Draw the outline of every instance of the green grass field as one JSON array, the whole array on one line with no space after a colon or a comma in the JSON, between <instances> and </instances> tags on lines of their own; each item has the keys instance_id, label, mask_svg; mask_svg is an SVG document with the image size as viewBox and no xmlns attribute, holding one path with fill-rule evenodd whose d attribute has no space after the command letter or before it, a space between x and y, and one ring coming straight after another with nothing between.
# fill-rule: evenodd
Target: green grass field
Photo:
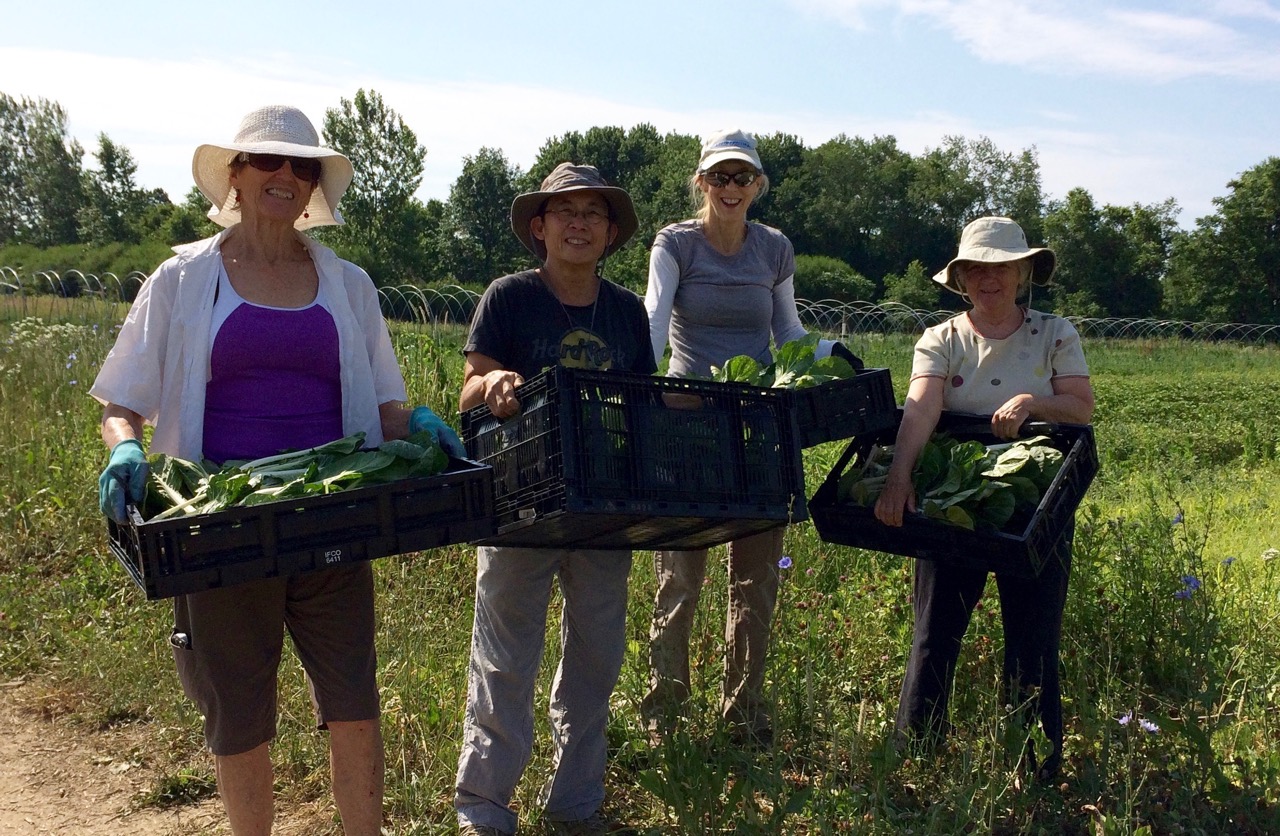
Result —
<instances>
[{"instance_id":1,"label":"green grass field","mask_svg":"<svg viewBox=\"0 0 1280 836\"><path fill-rule=\"evenodd\" d=\"M1217 344L1086 342L1098 403L1095 421L1102 468L1080 511L1064 639L1063 679L1067 716L1067 764L1053 786L1023 785L1015 763L1026 737L997 698L1002 640L995 590L976 613L967 638L952 709L957 731L932 758L903 759L887 741L910 640L910 560L824 544L808 522L791 527L768 686L776 707L778 746L763 755L734 751L716 720L725 602L723 565L712 570L693 641L695 706L688 730L655 750L648 745L636 711L646 678L646 643L654 581L649 553L638 553L632 581L628 655L612 712L608 810L654 833L1280 833L1280 672L1278 551L1280 540L1280 350ZM148 730L144 758L165 776L139 803L174 803L210 792L213 765L202 749L199 718L181 695L166 642L171 616L168 602L147 602L108 553L94 486L107 455L97 435L100 410L86 393L124 311L89 301L27 301L27 309L0 300L0 673L36 683L43 712L86 730L134 723ZM464 699L473 589L474 550L458 546L379 560L379 648L388 768L387 828L398 835L453 831L451 797ZM280 734L273 748L282 805L327 794L326 740L314 731L301 670L288 654L282 678ZM461 330L397 325L394 334L412 399L452 415L461 381ZM550 756L543 708L556 653L549 651L539 692L539 742L517 797L523 820L533 820ZM913 338L868 336L851 341L869 365L890 367L900 399L905 388ZM805 451L810 493L844 449L840 442Z\"/></svg>"}]
</instances>

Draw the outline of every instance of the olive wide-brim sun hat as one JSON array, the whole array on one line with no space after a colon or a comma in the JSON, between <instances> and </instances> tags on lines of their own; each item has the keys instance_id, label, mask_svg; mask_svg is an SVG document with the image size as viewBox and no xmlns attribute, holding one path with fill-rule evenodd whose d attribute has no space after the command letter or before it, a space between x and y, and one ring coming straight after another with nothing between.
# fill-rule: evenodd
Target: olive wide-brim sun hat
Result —
<instances>
[{"instance_id":1,"label":"olive wide-brim sun hat","mask_svg":"<svg viewBox=\"0 0 1280 836\"><path fill-rule=\"evenodd\" d=\"M229 144L201 144L193 154L192 171L195 184L213 206L207 215L220 226L229 227L241 222L242 216L229 180L231 162L241 153L266 154L318 159L322 162L320 180L314 187L308 204L293 225L299 230L320 226L344 224L337 205L352 181L354 173L351 162L340 152L321 146L319 136L311 122L299 109L290 106L272 105L257 109L245 116L234 138Z\"/></svg>"},{"instance_id":2,"label":"olive wide-brim sun hat","mask_svg":"<svg viewBox=\"0 0 1280 836\"><path fill-rule=\"evenodd\" d=\"M933 276L933 280L959 295L966 295L958 280L956 265L967 262L1002 263L1030 258L1032 262L1031 282L1043 285L1049 284L1056 267L1056 256L1051 249L1044 247L1034 248L1028 246L1024 231L1014 220L1005 217L989 216L976 219L966 225L962 233L957 254L944 269Z\"/></svg>"},{"instance_id":3,"label":"olive wide-brim sun hat","mask_svg":"<svg viewBox=\"0 0 1280 836\"><path fill-rule=\"evenodd\" d=\"M534 237L530 228L530 222L540 211L544 203L552 196L579 191L594 191L609 203L611 211L610 221L618 226L617 235L604 251L603 256L608 256L625 245L638 229L639 223L631 198L624 189L609 185L594 166L573 164L566 162L558 165L542 182L539 190L518 195L513 201L510 212L511 224L514 233L524 246L540 260L546 261L547 253L545 244Z\"/></svg>"}]
</instances>

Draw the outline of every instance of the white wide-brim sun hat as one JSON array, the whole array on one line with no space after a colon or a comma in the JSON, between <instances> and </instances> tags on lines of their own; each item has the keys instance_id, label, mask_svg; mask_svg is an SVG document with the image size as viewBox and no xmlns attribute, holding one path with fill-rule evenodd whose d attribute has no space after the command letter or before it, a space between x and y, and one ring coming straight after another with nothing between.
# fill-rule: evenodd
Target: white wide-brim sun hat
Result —
<instances>
[{"instance_id":1,"label":"white wide-brim sun hat","mask_svg":"<svg viewBox=\"0 0 1280 836\"><path fill-rule=\"evenodd\" d=\"M217 224L227 228L241 222L242 216L229 180L231 162L241 153L267 154L320 159L322 163L320 180L313 189L309 203L293 224L299 230L320 226L344 224L337 205L352 181L354 173L351 163L343 154L320 145L320 138L310 120L298 108L274 105L260 108L245 116L232 142L225 144L203 144L196 149L192 163L194 183L213 206L207 215Z\"/></svg>"},{"instance_id":2,"label":"white wide-brim sun hat","mask_svg":"<svg viewBox=\"0 0 1280 836\"><path fill-rule=\"evenodd\" d=\"M1025 234L1020 225L1007 217L989 216L971 221L962 232L957 254L944 269L933 276L933 280L963 297L965 293L959 283L955 268L961 262L1000 263L1030 258L1032 262L1031 282L1043 285L1049 284L1056 267L1056 256L1051 249L1043 247L1035 248L1028 246Z\"/></svg>"}]
</instances>

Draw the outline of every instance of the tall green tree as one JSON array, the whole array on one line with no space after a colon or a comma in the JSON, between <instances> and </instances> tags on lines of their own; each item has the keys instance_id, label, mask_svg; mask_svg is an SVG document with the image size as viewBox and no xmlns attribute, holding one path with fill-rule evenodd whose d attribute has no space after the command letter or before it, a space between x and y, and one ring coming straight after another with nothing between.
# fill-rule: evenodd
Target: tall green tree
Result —
<instances>
[{"instance_id":1,"label":"tall green tree","mask_svg":"<svg viewBox=\"0 0 1280 836\"><path fill-rule=\"evenodd\" d=\"M841 135L812 150L777 189L771 216L792 240L798 252L839 258L863 275L875 279L904 268L915 255L920 221L911 191L916 166L910 154L898 148L894 137L879 137L869 140Z\"/></svg>"},{"instance_id":2,"label":"tall green tree","mask_svg":"<svg viewBox=\"0 0 1280 836\"><path fill-rule=\"evenodd\" d=\"M379 93L360 89L351 100L341 98L339 107L326 110L323 131L325 143L350 158L356 175L340 206L346 225L323 230L318 236L362 265L378 284L395 284L421 277L430 271L422 260L422 238L434 232L422 228L424 216L415 194L421 182L426 150L398 113L387 105Z\"/></svg>"},{"instance_id":3,"label":"tall green tree","mask_svg":"<svg viewBox=\"0 0 1280 836\"><path fill-rule=\"evenodd\" d=\"M98 169L86 171L84 177L85 202L78 215L80 239L87 243L100 244L114 242L135 243L141 238L139 226L146 206L155 202L155 196L138 189L135 180L137 165L127 147L114 143L106 133L100 133L98 149L94 154L98 164Z\"/></svg>"},{"instance_id":4,"label":"tall green tree","mask_svg":"<svg viewBox=\"0 0 1280 836\"><path fill-rule=\"evenodd\" d=\"M1136 205L1131 207L1097 206L1086 189L1077 188L1069 192L1064 201L1052 204L1044 222L1046 240L1059 258L1052 291L1053 307L1063 314L1138 318L1156 315L1161 306L1162 284L1176 227L1176 204L1171 200L1151 206Z\"/></svg>"},{"instance_id":5,"label":"tall green tree","mask_svg":"<svg viewBox=\"0 0 1280 836\"><path fill-rule=\"evenodd\" d=\"M1230 194L1213 200L1218 211L1197 221L1196 229L1174 243L1166 289L1166 307L1174 318L1203 321L1280 324L1280 157L1271 157L1228 183Z\"/></svg>"},{"instance_id":6,"label":"tall green tree","mask_svg":"<svg viewBox=\"0 0 1280 836\"><path fill-rule=\"evenodd\" d=\"M940 147L928 150L917 160L916 177L912 187L912 199L918 210L921 223L916 257L934 269L940 269L954 252L963 227L974 218L991 215L1011 217L1021 225L1032 243L1043 241L1042 219L1044 204L1038 160L1034 147L1014 153L1001 150L987 136L972 140L957 136L947 136Z\"/></svg>"},{"instance_id":7,"label":"tall green tree","mask_svg":"<svg viewBox=\"0 0 1280 836\"><path fill-rule=\"evenodd\" d=\"M807 150L800 139L794 135L780 132L757 137L759 155L770 184L770 190L754 202L751 208L753 216L761 222L776 227L781 227L780 219L774 217L772 211L775 191L787 181L791 174L801 168L805 160Z\"/></svg>"},{"instance_id":8,"label":"tall green tree","mask_svg":"<svg viewBox=\"0 0 1280 836\"><path fill-rule=\"evenodd\" d=\"M0 92L0 244L14 241L44 247L77 242L77 215L84 202L81 174L82 147L67 134L67 113L58 103L43 99L14 98Z\"/></svg>"},{"instance_id":9,"label":"tall green tree","mask_svg":"<svg viewBox=\"0 0 1280 836\"><path fill-rule=\"evenodd\" d=\"M172 204L162 190L153 190L151 206L144 211L139 227L143 240L156 240L170 246L201 240L217 233L221 229L208 218L209 202L196 186L192 186L179 204ZM159 205L159 196L165 197L165 205Z\"/></svg>"},{"instance_id":10,"label":"tall green tree","mask_svg":"<svg viewBox=\"0 0 1280 836\"><path fill-rule=\"evenodd\" d=\"M24 186L22 166L26 142L25 109L20 101L0 92L0 246L16 241L26 224L28 197Z\"/></svg>"},{"instance_id":11,"label":"tall green tree","mask_svg":"<svg viewBox=\"0 0 1280 836\"><path fill-rule=\"evenodd\" d=\"M511 165L500 150L485 147L472 157L464 157L462 171L451 189L444 229L445 245L454 276L461 282L486 284L493 279L533 263L533 255L527 254L512 232L510 225L510 207L518 191L517 182L521 179L519 170Z\"/></svg>"},{"instance_id":12,"label":"tall green tree","mask_svg":"<svg viewBox=\"0 0 1280 836\"><path fill-rule=\"evenodd\" d=\"M659 182L658 187L650 193L647 206L637 208L642 220L642 228L649 228L654 232L671 223L690 217L692 209L689 181L697 166L701 144L696 136L672 132L665 135L651 170ZM652 243L652 236L644 242L646 247Z\"/></svg>"},{"instance_id":13,"label":"tall green tree","mask_svg":"<svg viewBox=\"0 0 1280 836\"><path fill-rule=\"evenodd\" d=\"M584 133L571 132L549 139L540 149L523 185L529 188L536 188L543 178L562 162L592 165L598 169L607 182L628 190L634 199L637 195L652 191L655 186L649 178L651 167L658 158L663 140L651 124L641 123L628 130L618 126L594 126Z\"/></svg>"},{"instance_id":14,"label":"tall green tree","mask_svg":"<svg viewBox=\"0 0 1280 836\"><path fill-rule=\"evenodd\" d=\"M1162 288L1178 223L1178 207L1173 200L1149 206L1097 206L1085 188L1073 188L1063 201L1052 204L1044 221L1044 235L1057 256L1057 269L1052 290L1053 306L1062 313L1084 316L1122 316L1126 318L1142 318L1160 313Z\"/></svg>"}]
</instances>

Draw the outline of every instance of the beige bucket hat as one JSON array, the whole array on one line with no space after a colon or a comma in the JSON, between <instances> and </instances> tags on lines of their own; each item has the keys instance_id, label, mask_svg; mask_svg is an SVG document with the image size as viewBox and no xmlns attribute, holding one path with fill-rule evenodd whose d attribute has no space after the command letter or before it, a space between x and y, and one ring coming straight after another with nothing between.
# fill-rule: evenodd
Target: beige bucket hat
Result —
<instances>
[{"instance_id":1,"label":"beige bucket hat","mask_svg":"<svg viewBox=\"0 0 1280 836\"><path fill-rule=\"evenodd\" d=\"M353 168L348 158L336 151L321 146L319 136L309 119L296 107L273 105L257 109L245 116L232 142L225 144L203 144L196 149L192 163L192 172L196 185L213 206L208 215L217 224L227 228L241 221L241 213L229 181L229 164L241 153L272 154L294 157L313 158L322 160L321 177L312 192L310 202L294 224L298 230L319 226L344 224L337 205L353 179Z\"/></svg>"},{"instance_id":2,"label":"beige bucket hat","mask_svg":"<svg viewBox=\"0 0 1280 836\"><path fill-rule=\"evenodd\" d=\"M955 268L959 263L968 262L999 263L1031 258L1032 264L1031 281L1043 285L1049 284L1056 267L1056 256L1050 248L1029 248L1023 228L1007 217L989 216L977 219L967 224L962 233L957 254L944 269L933 276L933 280L957 294L965 295L959 284Z\"/></svg>"},{"instance_id":3,"label":"beige bucket hat","mask_svg":"<svg viewBox=\"0 0 1280 836\"><path fill-rule=\"evenodd\" d=\"M605 248L603 255L608 256L622 247L637 231L639 223L631 198L624 189L609 185L595 167L564 162L558 165L543 181L539 190L518 195L513 201L510 213L512 229L523 245L542 261L548 256L544 243L534 238L530 229L530 222L539 212L546 200L554 195L578 191L594 191L607 201L612 211L611 222L617 225L618 231L614 241Z\"/></svg>"}]
</instances>

